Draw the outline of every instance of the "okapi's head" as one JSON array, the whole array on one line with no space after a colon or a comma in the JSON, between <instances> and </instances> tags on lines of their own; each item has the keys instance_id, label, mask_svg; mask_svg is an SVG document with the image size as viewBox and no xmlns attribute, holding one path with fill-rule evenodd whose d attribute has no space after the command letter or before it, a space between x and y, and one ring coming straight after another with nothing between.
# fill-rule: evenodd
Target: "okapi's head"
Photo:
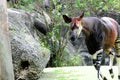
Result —
<instances>
[{"instance_id":1,"label":"okapi's head","mask_svg":"<svg viewBox=\"0 0 120 80\"><path fill-rule=\"evenodd\" d=\"M82 26L82 19L84 15L84 14L83 12L80 16L72 18L65 15L63 15L63 18L66 23L70 23L70 31L71 29L70 34L70 38L73 42L76 38L78 38L80 34L83 27Z\"/></svg>"}]
</instances>

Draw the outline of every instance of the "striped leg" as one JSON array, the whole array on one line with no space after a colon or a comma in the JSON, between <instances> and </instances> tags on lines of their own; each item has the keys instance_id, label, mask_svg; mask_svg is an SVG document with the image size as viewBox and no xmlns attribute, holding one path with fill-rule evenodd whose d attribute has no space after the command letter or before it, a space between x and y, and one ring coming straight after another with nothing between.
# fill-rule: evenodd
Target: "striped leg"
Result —
<instances>
[{"instance_id":1,"label":"striped leg","mask_svg":"<svg viewBox=\"0 0 120 80\"><path fill-rule=\"evenodd\" d=\"M116 54L112 51L111 50L109 54L110 58L109 67L110 67L109 71L112 78L114 78L113 69L114 68L112 68L115 55Z\"/></svg>"},{"instance_id":2,"label":"striped leg","mask_svg":"<svg viewBox=\"0 0 120 80\"><path fill-rule=\"evenodd\" d=\"M98 71L97 76L98 80L100 80L100 76L99 78L100 74L100 63L102 62L97 59L93 59L93 63L96 70Z\"/></svg>"},{"instance_id":3,"label":"striped leg","mask_svg":"<svg viewBox=\"0 0 120 80\"><path fill-rule=\"evenodd\" d=\"M95 69L99 72L97 74L98 80L100 80L100 75L103 80L107 80L107 78L103 76L100 72L101 61L102 57L103 49L102 49L98 51L93 55L93 62Z\"/></svg>"},{"instance_id":4,"label":"striped leg","mask_svg":"<svg viewBox=\"0 0 120 80\"><path fill-rule=\"evenodd\" d=\"M116 55L117 64L118 68L118 80L120 80L120 55Z\"/></svg>"}]
</instances>

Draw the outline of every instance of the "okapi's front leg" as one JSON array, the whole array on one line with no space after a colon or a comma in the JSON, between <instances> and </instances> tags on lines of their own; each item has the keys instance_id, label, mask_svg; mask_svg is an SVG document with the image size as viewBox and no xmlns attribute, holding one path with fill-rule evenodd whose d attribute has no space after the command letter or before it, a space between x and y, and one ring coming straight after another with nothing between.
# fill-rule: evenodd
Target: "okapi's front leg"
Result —
<instances>
[{"instance_id":1,"label":"okapi's front leg","mask_svg":"<svg viewBox=\"0 0 120 80\"><path fill-rule=\"evenodd\" d=\"M100 75L103 80L107 80L107 78L103 76L100 72L101 61L102 59L103 53L103 49L101 49L97 51L96 52L93 56L93 62L94 66L98 73L97 74L98 80L100 80Z\"/></svg>"},{"instance_id":2,"label":"okapi's front leg","mask_svg":"<svg viewBox=\"0 0 120 80\"><path fill-rule=\"evenodd\" d=\"M98 51L93 55L93 62L94 66L98 73L97 74L98 80L100 80L100 76L99 78L100 74L100 71L101 61L103 49L102 49Z\"/></svg>"}]
</instances>

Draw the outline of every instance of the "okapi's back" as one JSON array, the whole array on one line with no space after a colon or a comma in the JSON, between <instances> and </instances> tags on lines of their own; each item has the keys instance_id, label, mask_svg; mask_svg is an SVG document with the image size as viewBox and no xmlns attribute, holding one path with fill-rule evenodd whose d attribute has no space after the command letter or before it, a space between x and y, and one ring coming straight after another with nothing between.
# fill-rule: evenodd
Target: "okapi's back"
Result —
<instances>
[{"instance_id":1,"label":"okapi's back","mask_svg":"<svg viewBox=\"0 0 120 80\"><path fill-rule=\"evenodd\" d=\"M113 46L114 46L116 40L118 35L118 24L114 19L107 17L103 17L101 18L103 22L102 22L104 25L104 31L106 35L105 34L104 43L103 41L104 47L103 45L104 49L108 49L112 47Z\"/></svg>"}]
</instances>

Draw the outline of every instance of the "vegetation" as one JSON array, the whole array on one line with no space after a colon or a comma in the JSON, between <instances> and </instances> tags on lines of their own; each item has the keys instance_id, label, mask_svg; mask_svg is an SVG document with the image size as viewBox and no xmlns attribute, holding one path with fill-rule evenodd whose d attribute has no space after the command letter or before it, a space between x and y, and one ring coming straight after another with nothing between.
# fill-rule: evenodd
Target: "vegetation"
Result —
<instances>
[{"instance_id":1,"label":"vegetation","mask_svg":"<svg viewBox=\"0 0 120 80\"><path fill-rule=\"evenodd\" d=\"M33 4L31 4L35 1L33 0L10 0L11 2L10 3L12 7L19 9L28 10L32 10L33 8Z\"/></svg>"},{"instance_id":2,"label":"vegetation","mask_svg":"<svg viewBox=\"0 0 120 80\"><path fill-rule=\"evenodd\" d=\"M50 9L50 13L54 22L53 21L52 27L49 33L48 34L48 38L51 38L51 44L50 48L52 53L51 56L50 62L50 66L56 67L59 66L63 66L63 61L65 61L65 57L63 57L67 54L66 53L64 50L67 44L68 40L67 37L68 39L68 29L64 35L64 38L62 38L62 26L63 28L62 14L63 10L62 12L62 4L58 2L56 1L58 0L53 0L54 5L56 6L55 9Z\"/></svg>"}]
</instances>

